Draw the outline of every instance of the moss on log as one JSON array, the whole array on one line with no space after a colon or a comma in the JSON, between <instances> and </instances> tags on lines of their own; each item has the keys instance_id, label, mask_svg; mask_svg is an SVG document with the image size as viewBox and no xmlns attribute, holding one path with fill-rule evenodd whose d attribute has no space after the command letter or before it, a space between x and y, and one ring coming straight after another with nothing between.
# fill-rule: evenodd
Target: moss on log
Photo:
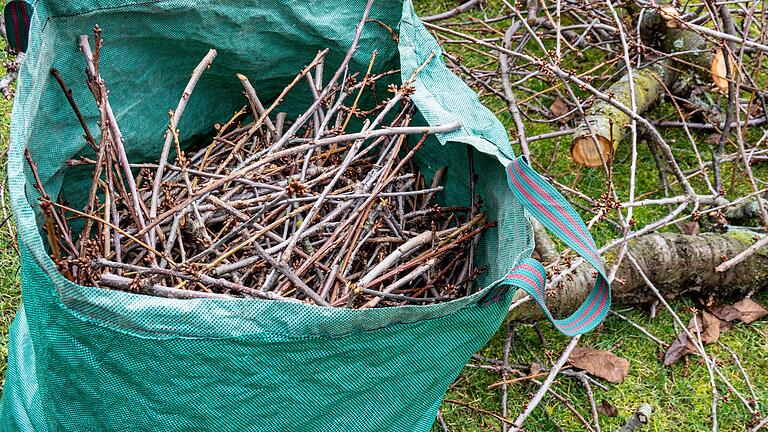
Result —
<instances>
[{"instance_id":1,"label":"moss on log","mask_svg":"<svg viewBox=\"0 0 768 432\"><path fill-rule=\"evenodd\" d=\"M729 208L723 213L728 222L744 222L752 220L759 220L761 216L760 212L761 212L758 200L762 201L764 207L768 208L768 200L761 197L745 201L738 205ZM710 217L716 217L718 213L710 214Z\"/></svg>"},{"instance_id":2,"label":"moss on log","mask_svg":"<svg viewBox=\"0 0 768 432\"><path fill-rule=\"evenodd\" d=\"M580 123L572 137L571 146L571 154L574 161L582 165L593 167L602 166L602 161L609 162L618 144L629 130L630 116L626 114L608 102L600 100L595 102L587 111L584 121ZM668 62L662 61L641 69L633 70L634 91L638 114L644 112L654 104L664 93L664 87L669 85L677 75L674 69L669 66ZM624 75L620 80L612 85L606 92L614 99L627 107L631 107L631 95L629 81L629 75Z\"/></svg>"},{"instance_id":3,"label":"moss on log","mask_svg":"<svg viewBox=\"0 0 768 432\"><path fill-rule=\"evenodd\" d=\"M644 14L640 23L640 35L643 43L664 53L674 54L671 58L678 68L692 72L701 78L704 82L713 83L720 92L727 92L728 86L725 58L721 49L715 48L701 35L691 30L677 26L677 11L670 6L666 6L664 10L654 11ZM731 58L732 71L737 69Z\"/></svg>"}]
</instances>

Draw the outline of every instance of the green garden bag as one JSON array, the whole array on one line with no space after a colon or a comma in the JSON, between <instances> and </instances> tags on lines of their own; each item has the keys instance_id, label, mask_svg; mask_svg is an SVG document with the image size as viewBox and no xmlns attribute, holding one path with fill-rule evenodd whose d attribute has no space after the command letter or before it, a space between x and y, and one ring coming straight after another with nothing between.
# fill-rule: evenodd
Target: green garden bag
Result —
<instances>
[{"instance_id":1,"label":"green garden bag","mask_svg":"<svg viewBox=\"0 0 768 432\"><path fill-rule=\"evenodd\" d=\"M478 246L477 259L487 266L474 295L441 304L359 310L327 308L257 299L164 299L73 284L60 275L47 254L36 219L37 198L22 154L27 147L37 160L47 193L77 202L87 193L89 178L68 168L66 161L88 150L79 125L49 69L56 66L70 86L93 131L97 129L97 111L84 86L84 62L74 40L100 24L106 38L100 64L131 160L149 160L159 153L170 107L175 106L193 68L209 48L216 48L219 56L198 84L179 126L185 143L206 135L213 123L226 120L243 98L235 72L247 74L261 96L272 98L319 49L330 48L326 64L339 64L350 44L366 2L331 0L37 0L31 13L27 56L21 72L12 118L8 169L11 199L19 234L23 302L10 331L8 368L0 408L0 428L6 432L204 431L430 431L445 392L470 356L490 339L506 315L515 287L530 293L560 330L569 336L591 330L606 316L611 290L591 236L573 209L521 158L514 158L504 127L442 62L439 46L422 25L409 0L375 0L350 70L365 70L374 49L379 50L374 70L400 69L405 79L434 52L437 56L418 74L412 98L424 122L435 125L458 121L462 128L439 136L423 148L418 164L427 172L448 165L444 202L468 204L467 144L476 148L477 190L490 217L499 227L488 232ZM533 245L528 215L535 217L598 270L594 291L574 315L558 321L546 312L544 267L530 258Z\"/></svg>"}]
</instances>

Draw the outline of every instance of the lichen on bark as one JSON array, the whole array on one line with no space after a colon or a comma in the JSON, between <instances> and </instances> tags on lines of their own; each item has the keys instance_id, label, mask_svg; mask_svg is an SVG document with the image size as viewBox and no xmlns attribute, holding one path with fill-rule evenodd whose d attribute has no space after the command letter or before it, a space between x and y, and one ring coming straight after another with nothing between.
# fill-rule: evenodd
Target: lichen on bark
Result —
<instances>
[{"instance_id":1,"label":"lichen on bark","mask_svg":"<svg viewBox=\"0 0 768 432\"><path fill-rule=\"evenodd\" d=\"M629 131L630 116L609 102L598 100L587 111L584 121L580 123L572 136L571 149L571 155L576 162L588 166L602 166L602 161L609 162L619 143ZM669 86L676 74L667 61L661 61L641 69L634 70L632 76L637 113L642 113L649 109L664 93L664 88ZM631 94L631 87L629 83L629 75L626 74L606 91L608 95L626 107L632 107Z\"/></svg>"},{"instance_id":2,"label":"lichen on bark","mask_svg":"<svg viewBox=\"0 0 768 432\"><path fill-rule=\"evenodd\" d=\"M734 256L754 243L755 234L745 231L733 230L725 234L708 233L697 235L688 235L673 233L655 233L642 236L628 242L628 252L634 257L645 274L666 298L673 298L692 293L699 296L715 296L720 299L745 293L751 290L768 287L768 247L759 250L737 266L723 273L716 272L714 268L726 259ZM571 275L549 289L549 308L556 317L563 317L576 310L588 294L594 283L594 268L583 263ZM628 260L624 259L619 267L612 288L614 302L628 305L648 303L657 299L648 288L642 276ZM513 310L509 319L518 320L532 320L544 318L538 308L531 304ZM612 262L616 255L604 254L606 262ZM516 298L524 296L523 292L517 292Z\"/></svg>"}]
</instances>

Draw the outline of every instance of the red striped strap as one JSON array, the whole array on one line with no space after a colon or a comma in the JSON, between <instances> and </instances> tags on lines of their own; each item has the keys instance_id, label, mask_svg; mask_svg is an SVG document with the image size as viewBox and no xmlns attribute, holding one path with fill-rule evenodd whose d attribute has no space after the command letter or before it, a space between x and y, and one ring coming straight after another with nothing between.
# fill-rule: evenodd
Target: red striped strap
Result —
<instances>
[{"instance_id":1,"label":"red striped strap","mask_svg":"<svg viewBox=\"0 0 768 432\"><path fill-rule=\"evenodd\" d=\"M511 286L522 289L532 296L552 323L563 333L569 336L585 333L595 328L607 316L611 301L611 291L603 262L597 250L594 240L580 217L569 203L541 176L530 167L522 155L507 166L507 177L509 185L518 200L528 212L557 237L594 267L597 273L595 285L589 295L578 310L565 319L555 319L546 306L546 273L544 267L536 260L529 258L525 259L509 272L492 296L498 298Z\"/></svg>"},{"instance_id":2,"label":"red striped strap","mask_svg":"<svg viewBox=\"0 0 768 432\"><path fill-rule=\"evenodd\" d=\"M31 4L22 0L12 0L7 3L4 8L4 19L6 27L7 39L9 47L16 52L26 52L28 45L28 35L33 8Z\"/></svg>"}]
</instances>

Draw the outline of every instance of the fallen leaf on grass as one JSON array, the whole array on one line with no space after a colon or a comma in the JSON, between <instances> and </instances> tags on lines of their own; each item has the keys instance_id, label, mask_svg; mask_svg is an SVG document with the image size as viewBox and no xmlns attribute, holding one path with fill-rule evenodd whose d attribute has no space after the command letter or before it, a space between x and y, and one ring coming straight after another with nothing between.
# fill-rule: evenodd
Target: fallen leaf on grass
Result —
<instances>
[{"instance_id":1,"label":"fallen leaf on grass","mask_svg":"<svg viewBox=\"0 0 768 432\"><path fill-rule=\"evenodd\" d=\"M597 409L598 413L608 417L618 417L618 409L609 402L603 399L599 405L597 405Z\"/></svg>"},{"instance_id":2,"label":"fallen leaf on grass","mask_svg":"<svg viewBox=\"0 0 768 432\"><path fill-rule=\"evenodd\" d=\"M695 337L697 334L697 326L701 336L702 343L708 344L716 342L719 338L720 332L720 320L715 316L705 311L703 311L701 316L695 314L689 323L688 329Z\"/></svg>"},{"instance_id":3,"label":"fallen leaf on grass","mask_svg":"<svg viewBox=\"0 0 768 432\"><path fill-rule=\"evenodd\" d=\"M733 305L741 314L740 320L745 324L749 324L760 319L768 314L768 310L758 303L748 298L746 298Z\"/></svg>"},{"instance_id":4,"label":"fallen leaf on grass","mask_svg":"<svg viewBox=\"0 0 768 432\"><path fill-rule=\"evenodd\" d=\"M729 331L733 328L733 324L730 322L722 320L720 320L720 328L721 334Z\"/></svg>"},{"instance_id":5,"label":"fallen leaf on grass","mask_svg":"<svg viewBox=\"0 0 768 432\"><path fill-rule=\"evenodd\" d=\"M720 319L727 322L731 322L740 318L741 312L732 305L719 305L721 306L716 306L710 309L712 313Z\"/></svg>"},{"instance_id":6,"label":"fallen leaf on grass","mask_svg":"<svg viewBox=\"0 0 768 432\"><path fill-rule=\"evenodd\" d=\"M620 383L624 380L628 373L630 363L626 359L616 356L608 351L600 350L596 350L588 348L576 347L572 352L570 356L570 361L575 367L582 369L595 376L605 379L610 382L615 383Z\"/></svg>"},{"instance_id":7,"label":"fallen leaf on grass","mask_svg":"<svg viewBox=\"0 0 768 432\"><path fill-rule=\"evenodd\" d=\"M672 343L665 354L664 361L664 366L669 366L675 363L681 359L685 356L690 353L689 346L689 339L685 333L680 333L677 337Z\"/></svg>"},{"instance_id":8,"label":"fallen leaf on grass","mask_svg":"<svg viewBox=\"0 0 768 432\"><path fill-rule=\"evenodd\" d=\"M716 342L719 338L721 331L721 322L718 317L703 310L701 315L697 314L693 316L689 323L688 329L693 336L701 339L704 344L710 344ZM669 366L675 363L687 355L698 351L693 341L691 341L685 332L681 332L672 343L665 354L664 362L665 366Z\"/></svg>"},{"instance_id":9,"label":"fallen leaf on grass","mask_svg":"<svg viewBox=\"0 0 768 432\"><path fill-rule=\"evenodd\" d=\"M713 307L710 311L720 319L727 322L731 322L737 320L746 324L750 324L767 315L768 315L768 311L765 307L751 299L746 298L732 305L724 305Z\"/></svg>"},{"instance_id":10,"label":"fallen leaf on grass","mask_svg":"<svg viewBox=\"0 0 768 432\"><path fill-rule=\"evenodd\" d=\"M559 122L564 124L574 117L574 113L568 114L571 110L567 103L561 98L557 97L552 104L549 109L552 115L552 118L558 118Z\"/></svg>"}]
</instances>

